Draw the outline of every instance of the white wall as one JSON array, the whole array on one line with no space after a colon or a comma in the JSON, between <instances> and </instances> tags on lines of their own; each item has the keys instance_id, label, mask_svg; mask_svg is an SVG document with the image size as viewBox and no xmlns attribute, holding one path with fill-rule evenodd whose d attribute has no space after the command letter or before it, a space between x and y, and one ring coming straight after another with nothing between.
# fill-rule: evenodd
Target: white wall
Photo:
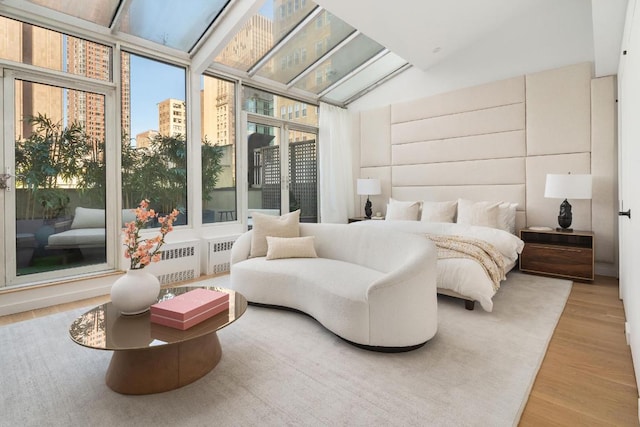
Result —
<instances>
[{"instance_id":1,"label":"white wall","mask_svg":"<svg viewBox=\"0 0 640 427\"><path fill-rule=\"evenodd\" d=\"M430 68L424 71L416 67L411 68L348 106L350 111L361 111L450 91L517 76L583 62L593 62L594 58L591 1L572 1L555 2L553 14L545 9L536 8L500 26L464 49L453 52L442 52L446 57ZM565 22L566 15L576 18L571 22ZM539 29L542 25L546 30L543 34L539 34ZM538 37L530 37L534 33Z\"/></svg>"},{"instance_id":2,"label":"white wall","mask_svg":"<svg viewBox=\"0 0 640 427\"><path fill-rule=\"evenodd\" d=\"M629 53L621 56L618 79L619 85L619 125L620 197L621 209L632 209L632 218L621 217L619 222L620 254L620 288L630 332L630 341L633 363L635 367L636 381L640 386L640 265L638 261L640 254L640 199L636 184L640 178L640 170L637 163L640 158L640 72L640 9L636 7L638 1L632 0L629 3L622 48Z\"/></svg>"}]
</instances>

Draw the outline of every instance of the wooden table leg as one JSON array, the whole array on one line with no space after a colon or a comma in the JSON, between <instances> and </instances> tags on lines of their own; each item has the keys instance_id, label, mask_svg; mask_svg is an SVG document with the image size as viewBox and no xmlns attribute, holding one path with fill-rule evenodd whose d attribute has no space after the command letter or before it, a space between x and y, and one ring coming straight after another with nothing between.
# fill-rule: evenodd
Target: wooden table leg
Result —
<instances>
[{"instance_id":1,"label":"wooden table leg","mask_svg":"<svg viewBox=\"0 0 640 427\"><path fill-rule=\"evenodd\" d=\"M115 351L106 374L106 384L113 390L119 393L136 395L157 393L172 390L194 382L209 372L217 365L221 358L222 352L217 333L213 333L175 344L153 346L145 349Z\"/></svg>"}]
</instances>

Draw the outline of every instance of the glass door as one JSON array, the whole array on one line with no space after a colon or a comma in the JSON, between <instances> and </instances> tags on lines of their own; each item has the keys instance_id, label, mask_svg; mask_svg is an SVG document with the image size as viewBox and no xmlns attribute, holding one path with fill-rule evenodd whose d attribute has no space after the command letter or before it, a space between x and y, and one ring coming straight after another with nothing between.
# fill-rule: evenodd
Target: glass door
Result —
<instances>
[{"instance_id":1,"label":"glass door","mask_svg":"<svg viewBox=\"0 0 640 427\"><path fill-rule=\"evenodd\" d=\"M10 177L4 191L5 215L3 219L5 262L4 285L31 283L85 273L107 268L107 243L105 141L107 127L105 120L107 94L53 84L46 79L14 78L11 72L4 79L3 115L4 121L3 137L4 169Z\"/></svg>"},{"instance_id":2,"label":"glass door","mask_svg":"<svg viewBox=\"0 0 640 427\"><path fill-rule=\"evenodd\" d=\"M282 129L276 126L249 120L247 124L248 198L248 223L251 228L253 212L257 212L276 216L289 210L282 210L283 197L282 184L281 152L282 146L281 141Z\"/></svg>"},{"instance_id":3,"label":"glass door","mask_svg":"<svg viewBox=\"0 0 640 427\"><path fill-rule=\"evenodd\" d=\"M242 86L242 108L246 113L243 117L243 124L241 128L246 130L248 166L248 223L250 229L252 213L260 209L264 213L276 215L301 209L300 220L304 222L318 222L317 159L318 107L299 100L287 98L249 86Z\"/></svg>"},{"instance_id":4,"label":"glass door","mask_svg":"<svg viewBox=\"0 0 640 427\"><path fill-rule=\"evenodd\" d=\"M248 182L248 225L252 226L252 213L257 212L273 215L278 215L300 209L300 222L318 222L317 159L317 134L312 131L291 127L283 122L278 124L263 122L257 119L247 122Z\"/></svg>"}]
</instances>

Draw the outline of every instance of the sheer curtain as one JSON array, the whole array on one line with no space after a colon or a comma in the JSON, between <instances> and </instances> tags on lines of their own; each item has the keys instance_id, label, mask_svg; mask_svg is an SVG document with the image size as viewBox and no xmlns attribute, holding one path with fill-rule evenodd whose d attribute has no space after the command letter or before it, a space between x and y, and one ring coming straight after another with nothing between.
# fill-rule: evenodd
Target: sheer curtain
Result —
<instances>
[{"instance_id":1,"label":"sheer curtain","mask_svg":"<svg viewBox=\"0 0 640 427\"><path fill-rule=\"evenodd\" d=\"M319 160L320 190L320 217L322 223L347 223L348 218L353 215L354 196L353 179L353 159L351 122L348 110L320 102L319 133Z\"/></svg>"}]
</instances>

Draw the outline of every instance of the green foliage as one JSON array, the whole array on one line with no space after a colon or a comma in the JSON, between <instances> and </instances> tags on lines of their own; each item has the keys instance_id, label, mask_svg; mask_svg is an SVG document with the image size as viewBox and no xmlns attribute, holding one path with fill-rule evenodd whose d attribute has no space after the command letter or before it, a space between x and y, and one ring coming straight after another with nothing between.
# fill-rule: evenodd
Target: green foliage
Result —
<instances>
[{"instance_id":1,"label":"green foliage","mask_svg":"<svg viewBox=\"0 0 640 427\"><path fill-rule=\"evenodd\" d=\"M218 177L223 169L221 163L223 152L222 148L209 141L205 136L201 146L202 168L202 185L203 199L209 202L212 198L212 189L215 188L218 182Z\"/></svg>"},{"instance_id":2,"label":"green foliage","mask_svg":"<svg viewBox=\"0 0 640 427\"><path fill-rule=\"evenodd\" d=\"M88 144L89 149L87 154L82 161L82 170L80 174L76 179L78 188L80 189L82 194L90 200L92 206L106 206L106 171L104 159L104 141L94 141Z\"/></svg>"},{"instance_id":3,"label":"green foliage","mask_svg":"<svg viewBox=\"0 0 640 427\"><path fill-rule=\"evenodd\" d=\"M31 218L38 217L46 219L53 218L65 212L69 199L60 188L62 184L73 182L78 177L82 175L84 162L90 148L86 141L88 139L81 125L75 122L63 128L61 122L55 123L45 115L40 114L26 119L33 127L33 133L27 138L17 141L15 148L16 180L18 185L28 190L28 198L24 205L24 218Z\"/></svg>"},{"instance_id":4,"label":"green foliage","mask_svg":"<svg viewBox=\"0 0 640 427\"><path fill-rule=\"evenodd\" d=\"M187 172L186 167L186 142L183 135L170 136L156 135L150 142L149 147L134 148L124 139L122 146L122 182L123 202L125 207L135 207L139 200L147 199L155 210L166 213L175 208L183 212L186 208Z\"/></svg>"},{"instance_id":5,"label":"green foliage","mask_svg":"<svg viewBox=\"0 0 640 427\"><path fill-rule=\"evenodd\" d=\"M122 176L123 200L124 206L135 206L138 200L148 199L155 210L166 213L175 208L184 213L187 205L187 159L186 144L184 135L167 136L158 134L151 139L149 147L133 148L123 140L122 155ZM220 147L211 143L205 138L201 145L202 169L202 187L205 200L210 200L211 196L209 189L215 187L222 169L221 162L223 153Z\"/></svg>"},{"instance_id":6,"label":"green foliage","mask_svg":"<svg viewBox=\"0 0 640 427\"><path fill-rule=\"evenodd\" d=\"M94 141L85 132L82 126L75 122L66 127L41 114L28 120L34 127L34 133L26 139L17 141L15 150L17 185L28 190L29 199L25 205L24 218L54 218L65 213L70 200L63 187L78 189L83 197L89 198L92 206L105 206L106 185L105 152L104 141ZM186 211L187 199L187 148L184 135L169 136L157 135L150 141L149 147L134 148L130 145L128 135L122 135L121 146L121 168L123 207L135 208L140 200L148 199L156 212L169 213L175 208L182 212ZM211 198L209 189L215 187L222 169L221 163L223 150L206 139L202 143L202 183L206 201Z\"/></svg>"}]
</instances>

